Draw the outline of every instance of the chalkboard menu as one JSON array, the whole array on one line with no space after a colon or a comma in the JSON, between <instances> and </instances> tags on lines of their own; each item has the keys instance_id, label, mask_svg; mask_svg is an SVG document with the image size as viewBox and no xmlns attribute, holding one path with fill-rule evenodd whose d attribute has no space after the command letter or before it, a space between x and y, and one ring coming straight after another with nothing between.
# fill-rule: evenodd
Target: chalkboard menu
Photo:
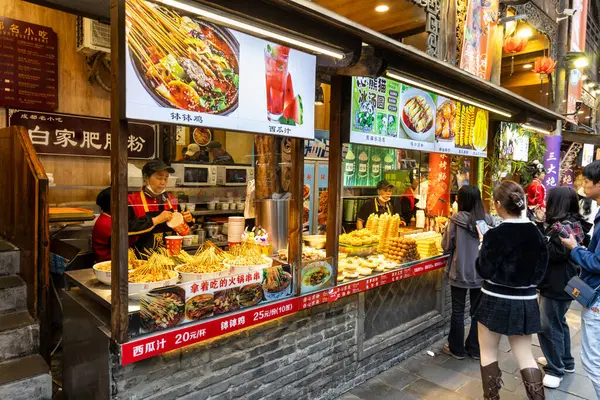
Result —
<instances>
[{"instance_id":1,"label":"chalkboard menu","mask_svg":"<svg viewBox=\"0 0 600 400\"><path fill-rule=\"evenodd\" d=\"M33 110L50 111L55 110L58 105L58 38L56 33L50 28L0 16L0 106L11 107L21 107Z\"/></svg>"}]
</instances>

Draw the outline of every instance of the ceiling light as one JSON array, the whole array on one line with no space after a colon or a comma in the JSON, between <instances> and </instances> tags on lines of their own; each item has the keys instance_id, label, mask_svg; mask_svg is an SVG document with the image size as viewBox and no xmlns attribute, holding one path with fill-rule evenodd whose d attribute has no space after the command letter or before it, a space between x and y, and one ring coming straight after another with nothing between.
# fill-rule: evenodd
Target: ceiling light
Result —
<instances>
[{"instance_id":1,"label":"ceiling light","mask_svg":"<svg viewBox=\"0 0 600 400\"><path fill-rule=\"evenodd\" d=\"M533 126L534 125L527 124L523 123L525 124L521 124L522 128L526 130L532 131L543 134L547 135L549 134L549 130L544 129Z\"/></svg>"},{"instance_id":2,"label":"ceiling light","mask_svg":"<svg viewBox=\"0 0 600 400\"><path fill-rule=\"evenodd\" d=\"M510 119L513 115L507 112L487 105L461 96L444 90L436 87L431 86L404 76L399 75L387 69L386 75L390 78L413 86L425 90L433 92L440 95L473 105L499 115L503 116Z\"/></svg>"},{"instance_id":3,"label":"ceiling light","mask_svg":"<svg viewBox=\"0 0 600 400\"><path fill-rule=\"evenodd\" d=\"M534 65L529 63L522 66L524 67L522 68L527 69L531 69L533 66Z\"/></svg>"},{"instance_id":4,"label":"ceiling light","mask_svg":"<svg viewBox=\"0 0 600 400\"><path fill-rule=\"evenodd\" d=\"M227 26L256 36L260 36L272 39L316 53L326 55L336 59L342 59L346 56L341 52L332 48L328 48L321 45L315 44L289 36L283 34L279 32L264 28L208 10L196 5L192 5L187 3L176 0L156 0L165 5L195 14L210 20Z\"/></svg>"},{"instance_id":5,"label":"ceiling light","mask_svg":"<svg viewBox=\"0 0 600 400\"><path fill-rule=\"evenodd\" d=\"M585 111L581 110L576 113L580 114L584 114L584 112Z\"/></svg>"},{"instance_id":6,"label":"ceiling light","mask_svg":"<svg viewBox=\"0 0 600 400\"><path fill-rule=\"evenodd\" d=\"M591 119L591 116L587 116L584 118L588 119Z\"/></svg>"},{"instance_id":7,"label":"ceiling light","mask_svg":"<svg viewBox=\"0 0 600 400\"><path fill-rule=\"evenodd\" d=\"M600 88L598 89L596 89L595 92L596 94L600 94Z\"/></svg>"},{"instance_id":8,"label":"ceiling light","mask_svg":"<svg viewBox=\"0 0 600 400\"><path fill-rule=\"evenodd\" d=\"M531 28L528 26L524 26L517 31L517 35L522 38L529 38L533 36L533 32Z\"/></svg>"},{"instance_id":9,"label":"ceiling light","mask_svg":"<svg viewBox=\"0 0 600 400\"><path fill-rule=\"evenodd\" d=\"M380 12L380 13L387 12L389 10L389 6L385 5L379 5L375 7L375 11Z\"/></svg>"}]
</instances>

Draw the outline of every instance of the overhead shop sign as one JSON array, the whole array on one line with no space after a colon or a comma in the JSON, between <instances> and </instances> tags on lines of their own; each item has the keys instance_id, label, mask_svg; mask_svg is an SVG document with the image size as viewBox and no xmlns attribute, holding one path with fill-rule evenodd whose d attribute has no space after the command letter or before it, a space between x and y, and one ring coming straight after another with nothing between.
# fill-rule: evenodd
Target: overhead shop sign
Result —
<instances>
[{"instance_id":1,"label":"overhead shop sign","mask_svg":"<svg viewBox=\"0 0 600 400\"><path fill-rule=\"evenodd\" d=\"M24 110L8 109L8 126L23 126L28 132L37 154L94 157L111 157L111 128L109 119L59 113L47 113ZM156 158L158 154L156 125L137 123L129 123L128 148L128 157L134 159L151 159Z\"/></svg>"},{"instance_id":2,"label":"overhead shop sign","mask_svg":"<svg viewBox=\"0 0 600 400\"><path fill-rule=\"evenodd\" d=\"M198 16L143 0L128 0L126 4L127 22L126 82L126 116L130 119L194 126L199 126L312 139L314 135L314 116L316 57L296 50L260 39L202 20Z\"/></svg>"},{"instance_id":3,"label":"overhead shop sign","mask_svg":"<svg viewBox=\"0 0 600 400\"><path fill-rule=\"evenodd\" d=\"M410 149L469 156L487 157L488 127L488 112L477 107L428 92L390 79L381 78L353 77L350 135L350 142L355 143L397 148Z\"/></svg>"}]
</instances>

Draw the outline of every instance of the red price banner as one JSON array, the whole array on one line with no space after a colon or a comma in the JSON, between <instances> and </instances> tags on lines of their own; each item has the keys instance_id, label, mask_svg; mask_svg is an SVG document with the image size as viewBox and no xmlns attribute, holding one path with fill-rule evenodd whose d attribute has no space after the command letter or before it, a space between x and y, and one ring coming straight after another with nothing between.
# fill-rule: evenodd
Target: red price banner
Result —
<instances>
[{"instance_id":1,"label":"red price banner","mask_svg":"<svg viewBox=\"0 0 600 400\"><path fill-rule=\"evenodd\" d=\"M338 286L331 289L299 297L289 299L210 320L142 337L121 345L121 364L125 365L165 353L174 350L246 328L322 304L335 301L343 297L349 296L387 284L411 277L420 275L433 270L444 268L447 261L447 256L426 261L401 270L392 271L384 274Z\"/></svg>"}]
</instances>

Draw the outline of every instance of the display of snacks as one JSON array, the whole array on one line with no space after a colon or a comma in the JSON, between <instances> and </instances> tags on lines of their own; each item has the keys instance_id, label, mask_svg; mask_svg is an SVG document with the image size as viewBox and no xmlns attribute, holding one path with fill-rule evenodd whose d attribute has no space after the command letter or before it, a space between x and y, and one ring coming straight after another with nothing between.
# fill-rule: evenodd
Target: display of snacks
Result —
<instances>
[{"instance_id":1,"label":"display of snacks","mask_svg":"<svg viewBox=\"0 0 600 400\"><path fill-rule=\"evenodd\" d=\"M366 227L372 234L376 235L378 232L379 223L380 219L378 214L371 214L368 218L367 220Z\"/></svg>"},{"instance_id":2,"label":"display of snacks","mask_svg":"<svg viewBox=\"0 0 600 400\"><path fill-rule=\"evenodd\" d=\"M435 232L424 232L422 233L406 236L408 238L413 239L417 242L417 246L421 259L433 257L441 255L443 251L441 244L442 238L442 234Z\"/></svg>"},{"instance_id":3,"label":"display of snacks","mask_svg":"<svg viewBox=\"0 0 600 400\"><path fill-rule=\"evenodd\" d=\"M377 250L378 254L383 254L388 245L391 240L399 236L400 217L397 213L392 216L388 214L384 214L380 216L378 229L379 243Z\"/></svg>"},{"instance_id":4,"label":"display of snacks","mask_svg":"<svg viewBox=\"0 0 600 400\"><path fill-rule=\"evenodd\" d=\"M387 246L384 250L385 259L399 263L407 263L421 259L417 249L417 243L414 239L404 238L394 238L389 241Z\"/></svg>"},{"instance_id":5,"label":"display of snacks","mask_svg":"<svg viewBox=\"0 0 600 400\"><path fill-rule=\"evenodd\" d=\"M449 219L444 216L427 216L425 226L425 231L431 231L436 232L442 234L445 230Z\"/></svg>"},{"instance_id":6,"label":"display of snacks","mask_svg":"<svg viewBox=\"0 0 600 400\"><path fill-rule=\"evenodd\" d=\"M379 237L371 232L370 229L363 229L357 230L350 233L340 235L339 242L341 246L351 246L355 247L370 246L377 244L379 240Z\"/></svg>"}]
</instances>

